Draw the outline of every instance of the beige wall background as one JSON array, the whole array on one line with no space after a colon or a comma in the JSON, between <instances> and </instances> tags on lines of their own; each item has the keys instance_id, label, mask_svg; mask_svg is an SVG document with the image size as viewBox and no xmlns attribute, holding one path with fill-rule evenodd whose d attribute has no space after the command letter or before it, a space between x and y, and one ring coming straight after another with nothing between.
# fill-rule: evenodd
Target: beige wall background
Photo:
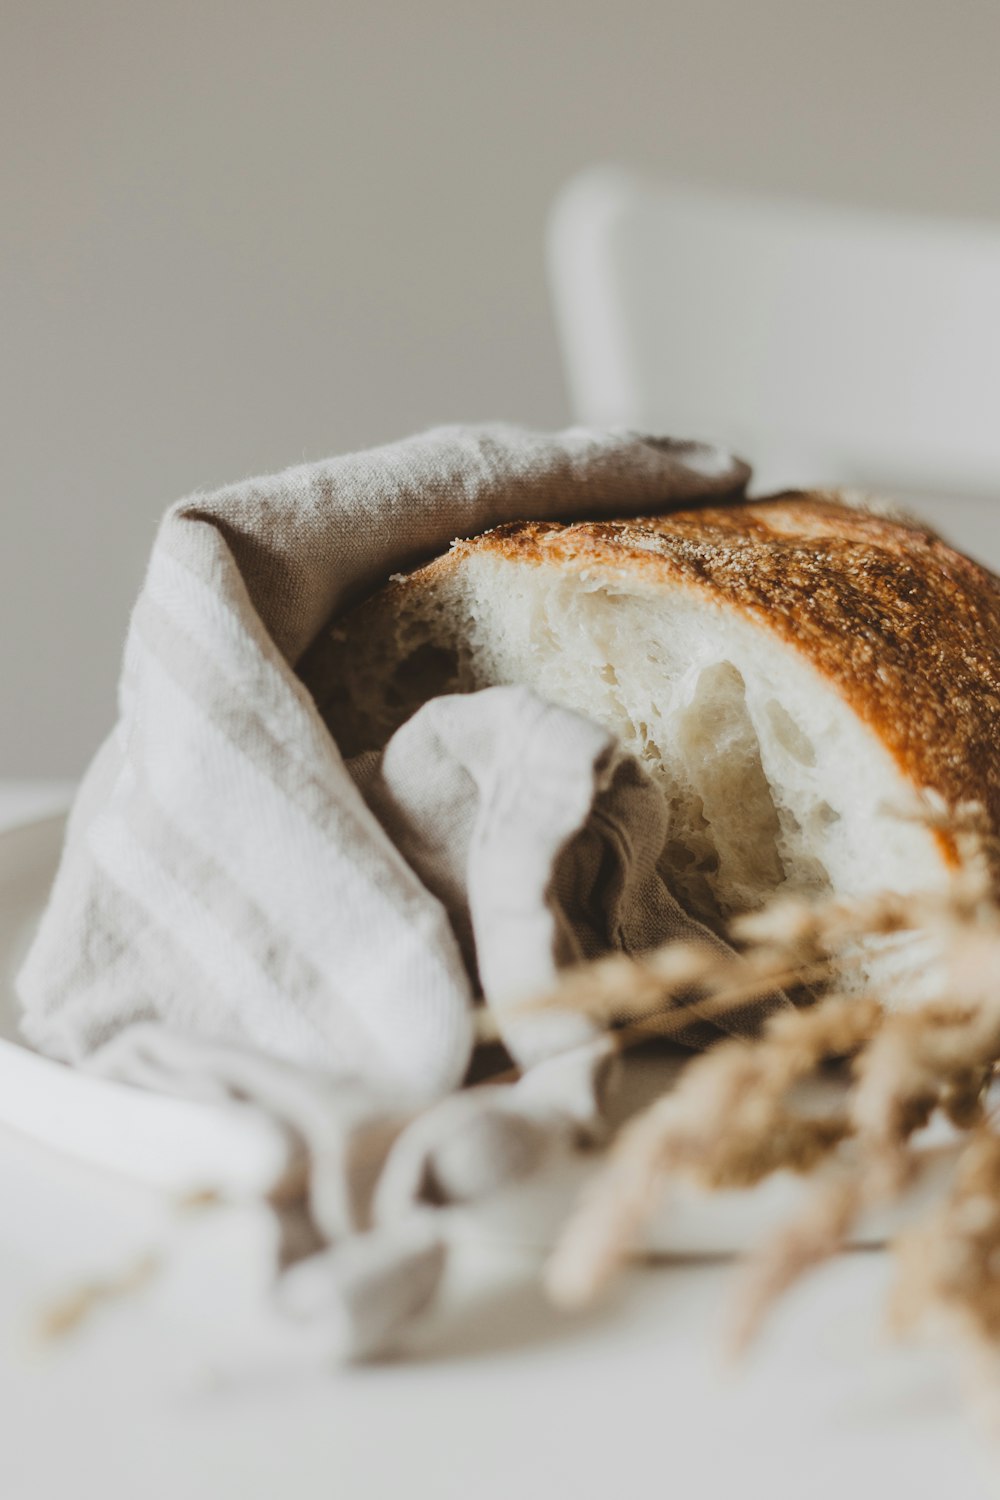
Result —
<instances>
[{"instance_id":1,"label":"beige wall background","mask_svg":"<svg viewBox=\"0 0 1000 1500\"><path fill-rule=\"evenodd\" d=\"M0 11L0 158L2 162L0 537L0 775L76 774L110 723L120 642L159 514L173 498L247 474L379 441L437 421L501 416L544 427L569 417L541 257L544 216L555 190L573 171L599 160L720 184L960 215L1000 216L1000 7L995 0L668 0L524 0L363 4L200 0L5 0Z\"/></svg>"}]
</instances>

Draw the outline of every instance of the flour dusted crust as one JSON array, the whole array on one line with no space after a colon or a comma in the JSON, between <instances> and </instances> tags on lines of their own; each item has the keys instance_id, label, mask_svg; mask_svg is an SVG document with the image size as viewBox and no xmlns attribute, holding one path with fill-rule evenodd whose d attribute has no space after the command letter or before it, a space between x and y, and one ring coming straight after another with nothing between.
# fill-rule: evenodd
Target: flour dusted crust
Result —
<instances>
[{"instance_id":1,"label":"flour dusted crust","mask_svg":"<svg viewBox=\"0 0 1000 1500\"><path fill-rule=\"evenodd\" d=\"M825 498L796 496L633 520L564 526L531 524L502 527L482 538L457 544L452 555L457 562L472 547L492 547L505 556L552 560L580 573L592 565L632 569L667 585L684 583L738 609L806 655L880 737L913 785L937 790L950 804L979 799L1000 829L1000 580L923 527L866 513Z\"/></svg>"},{"instance_id":2,"label":"flour dusted crust","mask_svg":"<svg viewBox=\"0 0 1000 1500\"><path fill-rule=\"evenodd\" d=\"M951 805L977 800L1000 829L1000 581L919 524L858 509L829 494L795 494L623 520L509 524L453 546L446 555L396 580L337 624L321 707L347 752L378 746L427 696L508 681L527 681L539 691L608 725L662 782L676 814L676 881L693 906L727 912L756 905L778 887L855 893L874 886L925 887L939 882L955 858L948 839L898 819L891 810L927 788Z\"/></svg>"}]
</instances>

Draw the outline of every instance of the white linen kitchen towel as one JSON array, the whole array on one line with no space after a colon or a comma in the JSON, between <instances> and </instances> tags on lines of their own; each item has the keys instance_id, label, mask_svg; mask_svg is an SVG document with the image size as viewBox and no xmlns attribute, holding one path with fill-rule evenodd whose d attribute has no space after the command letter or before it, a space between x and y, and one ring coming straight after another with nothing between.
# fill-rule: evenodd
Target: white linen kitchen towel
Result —
<instances>
[{"instance_id":1,"label":"white linen kitchen towel","mask_svg":"<svg viewBox=\"0 0 1000 1500\"><path fill-rule=\"evenodd\" d=\"M295 1146L303 1192L275 1194L284 1231L282 1295L298 1313L331 1317L331 1344L349 1356L377 1351L434 1291L444 1251L430 1206L477 1196L533 1168L555 1135L587 1127L607 1046L581 1019L518 1016L517 1000L548 985L561 965L606 949L636 950L694 930L657 875L666 813L644 774L600 728L517 687L428 703L380 754L346 766L310 691L307 651L336 615L395 572L503 520L632 514L742 495L750 471L706 446L577 428L552 437L499 426L439 429L402 442L196 496L173 507L163 520L127 637L116 727L91 767L76 799L55 890L19 980L26 1039L49 1055L138 1084L205 1098L239 1098L266 1112ZM474 1044L473 1006L483 996L524 1076L517 1084L460 1090Z\"/></svg>"}]
</instances>

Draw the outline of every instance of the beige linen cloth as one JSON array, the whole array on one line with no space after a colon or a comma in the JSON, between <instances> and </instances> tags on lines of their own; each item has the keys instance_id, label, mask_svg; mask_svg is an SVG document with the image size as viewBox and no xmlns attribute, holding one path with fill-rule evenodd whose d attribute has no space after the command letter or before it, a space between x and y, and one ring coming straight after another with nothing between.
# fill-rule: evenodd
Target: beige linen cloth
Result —
<instances>
[{"instance_id":1,"label":"beige linen cloth","mask_svg":"<svg viewBox=\"0 0 1000 1500\"><path fill-rule=\"evenodd\" d=\"M309 652L337 614L395 572L499 521L635 513L741 495L747 468L707 446L576 428L554 436L495 426L447 429L187 499L165 515L129 629L120 684L119 720L81 785L52 898L20 978L26 1039L44 1053L131 1083L202 1099L235 1100L265 1113L289 1143L294 1164L273 1198L281 1233L279 1296L291 1314L328 1321L330 1350L348 1358L379 1352L434 1293L445 1257L447 1204L474 1200L535 1169L555 1141L595 1127L609 1048L581 1017L527 1014L518 1002L546 987L563 964L607 950L637 951L674 936L702 932L677 906L657 868L667 835L665 806L638 765L599 727L516 686L434 700L401 728L383 753L345 764L321 715L323 650ZM522 1076L516 1083L462 1088L473 1048L475 1004L490 1005Z\"/></svg>"}]
</instances>

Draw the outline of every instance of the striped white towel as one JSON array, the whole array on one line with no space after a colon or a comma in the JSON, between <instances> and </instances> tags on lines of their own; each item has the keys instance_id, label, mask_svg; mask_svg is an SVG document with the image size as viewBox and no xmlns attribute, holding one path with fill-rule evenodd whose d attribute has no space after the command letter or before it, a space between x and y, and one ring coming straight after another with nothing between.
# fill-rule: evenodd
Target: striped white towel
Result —
<instances>
[{"instance_id":1,"label":"striped white towel","mask_svg":"<svg viewBox=\"0 0 1000 1500\"><path fill-rule=\"evenodd\" d=\"M439 1235L407 1215L415 1202L481 1193L534 1161L546 1134L581 1115L536 1084L453 1095L467 1070L473 1041L473 985L433 869L421 866L421 827L435 799L452 794L417 719L398 733L410 738L376 765L347 768L296 667L330 619L388 576L464 537L506 520L638 512L743 493L747 468L704 446L576 429L548 437L508 427L451 428L184 500L165 516L129 630L120 688L120 719L81 786L51 902L20 978L26 1036L40 1051L141 1083L194 1095L248 1098L291 1132L311 1164L299 1246L285 1245L302 1285L333 1287L345 1353L376 1349L433 1289L441 1263ZM479 777L545 777L557 757L562 784L576 786L544 827L523 828L524 905L510 931L487 899L470 914L487 1001L503 997L505 952L519 955L518 982L544 984L562 960L548 886L553 863L597 804L656 838L638 775L596 726L509 688L423 710L450 714L457 771L469 785L462 730L489 714L521 725L519 759L474 768ZM554 1044L507 1037L520 1058L566 1080L543 1056L588 1038L575 1027ZM664 894L659 933L637 932L635 946L686 924ZM474 792L465 813L465 837L481 811ZM589 1078L600 1044L578 1053Z\"/></svg>"}]
</instances>

